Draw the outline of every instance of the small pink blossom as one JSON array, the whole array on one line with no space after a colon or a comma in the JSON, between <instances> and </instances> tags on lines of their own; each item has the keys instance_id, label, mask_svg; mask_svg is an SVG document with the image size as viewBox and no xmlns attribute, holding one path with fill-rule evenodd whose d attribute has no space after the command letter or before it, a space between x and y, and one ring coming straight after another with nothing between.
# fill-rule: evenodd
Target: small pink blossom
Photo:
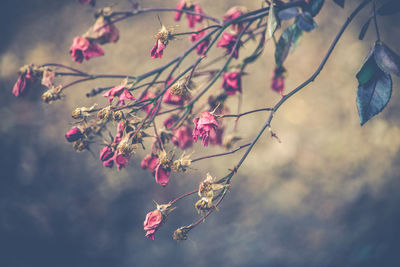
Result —
<instances>
[{"instance_id":1,"label":"small pink blossom","mask_svg":"<svg viewBox=\"0 0 400 267\"><path fill-rule=\"evenodd\" d=\"M195 118L194 120L195 128L192 133L194 142L197 142L199 136L200 137L202 138L202 145L204 146L208 146L208 143L211 131L215 131L219 126L217 121L216 120L215 116L208 112L202 112L201 117L199 118Z\"/></svg>"},{"instance_id":2,"label":"small pink blossom","mask_svg":"<svg viewBox=\"0 0 400 267\"><path fill-rule=\"evenodd\" d=\"M173 124L177 121L178 117L177 115L173 115L169 117L163 122L163 123L165 127L166 128L168 129L172 127Z\"/></svg>"},{"instance_id":3,"label":"small pink blossom","mask_svg":"<svg viewBox=\"0 0 400 267\"><path fill-rule=\"evenodd\" d=\"M104 97L108 97L108 102L111 103L114 98L115 97L119 97L119 103L120 101L121 105L125 105L125 100L136 100L136 99L128 90L125 85L121 85L114 87L107 92L103 94Z\"/></svg>"},{"instance_id":4,"label":"small pink blossom","mask_svg":"<svg viewBox=\"0 0 400 267\"><path fill-rule=\"evenodd\" d=\"M75 37L71 46L70 51L72 57L74 61L75 61L81 64L84 59L89 60L90 58L102 56L104 55L104 52L101 47L96 44L91 42L86 38L80 36L76 36L78 37Z\"/></svg>"},{"instance_id":5,"label":"small pink blossom","mask_svg":"<svg viewBox=\"0 0 400 267\"><path fill-rule=\"evenodd\" d=\"M79 128L75 127L73 127L65 133L65 138L66 138L68 142L74 142L78 140L83 137L83 135Z\"/></svg>"},{"instance_id":6,"label":"small pink blossom","mask_svg":"<svg viewBox=\"0 0 400 267\"><path fill-rule=\"evenodd\" d=\"M226 54L231 54L232 52L233 51L233 55L231 56L236 59L237 59L239 55L239 53L240 41L239 43L234 51L233 50L236 44L236 43L238 40L238 39L237 35L224 32L222 36L220 41L218 42L217 46L226 49Z\"/></svg>"},{"instance_id":7,"label":"small pink blossom","mask_svg":"<svg viewBox=\"0 0 400 267\"><path fill-rule=\"evenodd\" d=\"M173 135L172 140L173 144L182 149L186 149L192 146L193 145L192 128L188 126L182 126L173 132Z\"/></svg>"},{"instance_id":8,"label":"small pink blossom","mask_svg":"<svg viewBox=\"0 0 400 267\"><path fill-rule=\"evenodd\" d=\"M25 92L26 88L30 86L35 80L35 79L30 70L29 71L29 68L27 72L20 75L17 81L14 85L12 92L16 97L20 96L21 95Z\"/></svg>"},{"instance_id":9,"label":"small pink blossom","mask_svg":"<svg viewBox=\"0 0 400 267\"><path fill-rule=\"evenodd\" d=\"M230 8L223 17L223 21L233 20L236 19L246 13L247 13L247 8L242 6L235 6L231 8ZM241 32L243 29L244 28L243 23L238 23L236 24L232 24L232 26L231 26L234 31Z\"/></svg>"},{"instance_id":10,"label":"small pink blossom","mask_svg":"<svg viewBox=\"0 0 400 267\"><path fill-rule=\"evenodd\" d=\"M285 84L284 83L285 79L284 75L286 71L283 67L278 67L274 69L273 76L271 82L271 89L276 92L277 92L282 96L283 96L283 92L285 88Z\"/></svg>"},{"instance_id":11,"label":"small pink blossom","mask_svg":"<svg viewBox=\"0 0 400 267\"><path fill-rule=\"evenodd\" d=\"M185 100L186 99L182 96L176 95L171 94L170 89L170 88L164 93L163 98L163 102L167 104L179 106L182 106L184 104Z\"/></svg>"},{"instance_id":12,"label":"small pink blossom","mask_svg":"<svg viewBox=\"0 0 400 267\"><path fill-rule=\"evenodd\" d=\"M125 168L130 158L130 155L118 154L116 154L114 158L115 164L117 165L117 169L120 170L123 168Z\"/></svg>"},{"instance_id":13,"label":"small pink blossom","mask_svg":"<svg viewBox=\"0 0 400 267\"><path fill-rule=\"evenodd\" d=\"M163 54L163 52L166 47L161 41L161 40L157 39L155 44L153 48L151 49L150 53L152 58L162 58Z\"/></svg>"},{"instance_id":14,"label":"small pink blossom","mask_svg":"<svg viewBox=\"0 0 400 267\"><path fill-rule=\"evenodd\" d=\"M142 169L151 171L153 174L154 175L155 170L158 164L159 164L159 160L158 155L157 155L153 153L146 155L143 159L141 163L141 167Z\"/></svg>"},{"instance_id":15,"label":"small pink blossom","mask_svg":"<svg viewBox=\"0 0 400 267\"><path fill-rule=\"evenodd\" d=\"M147 113L152 112L150 115L151 117L154 113L155 111L155 107L153 110L153 105L151 104L147 104L146 102L147 106L146 104L142 109L143 110ZM147 91L145 95L140 99L142 101L148 99L155 98L156 96L153 92L149 91Z\"/></svg>"},{"instance_id":16,"label":"small pink blossom","mask_svg":"<svg viewBox=\"0 0 400 267\"><path fill-rule=\"evenodd\" d=\"M170 170L163 167L162 164L158 164L155 169L155 177L156 183L160 184L162 186L166 186L169 182L170 178L169 177L171 171Z\"/></svg>"},{"instance_id":17,"label":"small pink blossom","mask_svg":"<svg viewBox=\"0 0 400 267\"><path fill-rule=\"evenodd\" d=\"M147 237L152 240L156 239L155 238L155 235L154 235L158 228L162 226L163 222L163 216L160 210L156 209L156 210L149 212L146 216L144 223L144 229L146 232L146 237Z\"/></svg>"},{"instance_id":18,"label":"small pink blossom","mask_svg":"<svg viewBox=\"0 0 400 267\"><path fill-rule=\"evenodd\" d=\"M100 159L103 163L104 166L107 167L111 168L113 165L114 161L113 156L114 156L114 152L112 150L109 146L105 146L100 152Z\"/></svg>"},{"instance_id":19,"label":"small pink blossom","mask_svg":"<svg viewBox=\"0 0 400 267\"><path fill-rule=\"evenodd\" d=\"M196 50L198 55L203 55L208 47L210 42L210 38L207 38L201 42L196 46ZM206 33L206 31L202 31L197 33L192 33L190 36L190 41L194 43L201 39ZM195 31L199 31L203 28L200 28Z\"/></svg>"},{"instance_id":20,"label":"small pink blossom","mask_svg":"<svg viewBox=\"0 0 400 267\"><path fill-rule=\"evenodd\" d=\"M122 121L118 123L117 128L117 132L113 142L115 144L119 144L121 142L123 135L125 127L125 123Z\"/></svg>"},{"instance_id":21,"label":"small pink blossom","mask_svg":"<svg viewBox=\"0 0 400 267\"><path fill-rule=\"evenodd\" d=\"M238 71L230 71L232 72L228 72L224 73L223 78L223 82L221 86L221 88L223 88L228 95L233 95L237 92L241 93L242 92L241 77L242 76L240 72Z\"/></svg>"},{"instance_id":22,"label":"small pink blossom","mask_svg":"<svg viewBox=\"0 0 400 267\"><path fill-rule=\"evenodd\" d=\"M200 14L204 14L204 13L201 7L198 3L194 2L195 3L188 1L183 0L179 1L175 9L191 11ZM187 18L188 22L188 27L190 28L194 28L196 24L197 23L201 23L203 19L203 16L199 15L192 14L186 13ZM182 12L178 11L175 12L174 20L176 21L180 21L182 14Z\"/></svg>"}]
</instances>

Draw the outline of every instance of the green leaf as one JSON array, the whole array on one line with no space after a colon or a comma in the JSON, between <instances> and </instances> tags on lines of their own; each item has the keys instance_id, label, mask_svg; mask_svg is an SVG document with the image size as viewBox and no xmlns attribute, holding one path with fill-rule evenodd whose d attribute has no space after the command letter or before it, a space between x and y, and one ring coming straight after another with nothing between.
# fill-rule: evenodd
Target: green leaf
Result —
<instances>
[{"instance_id":1,"label":"green leaf","mask_svg":"<svg viewBox=\"0 0 400 267\"><path fill-rule=\"evenodd\" d=\"M296 20L296 24L298 28L304 31L309 32L316 28L317 26L317 25L313 19L313 18L310 13L306 12L303 13L297 16Z\"/></svg>"},{"instance_id":2,"label":"green leaf","mask_svg":"<svg viewBox=\"0 0 400 267\"><path fill-rule=\"evenodd\" d=\"M296 24L293 24L284 31L280 37L280 38L276 46L275 55L275 59L277 67L281 66L287 57L292 47L294 47L302 33L302 30L299 29Z\"/></svg>"},{"instance_id":3,"label":"green leaf","mask_svg":"<svg viewBox=\"0 0 400 267\"><path fill-rule=\"evenodd\" d=\"M367 83L372 79L376 72L380 70L378 66L375 61L374 52L375 47L373 47L369 53L363 65L359 71L356 75L356 77L359 83L359 85L363 85Z\"/></svg>"},{"instance_id":4,"label":"green leaf","mask_svg":"<svg viewBox=\"0 0 400 267\"><path fill-rule=\"evenodd\" d=\"M371 21L372 20L372 16L371 18L369 18L363 26L361 30L358 38L359 40L363 40L368 29Z\"/></svg>"},{"instance_id":5,"label":"green leaf","mask_svg":"<svg viewBox=\"0 0 400 267\"><path fill-rule=\"evenodd\" d=\"M391 15L400 12L400 1L398 0L393 0L384 4L377 10L377 14L382 16Z\"/></svg>"},{"instance_id":6,"label":"green leaf","mask_svg":"<svg viewBox=\"0 0 400 267\"><path fill-rule=\"evenodd\" d=\"M375 60L380 69L385 72L394 74L398 76L400 76L400 58L397 54L384 44L382 43L377 43L375 46L374 57L375 55Z\"/></svg>"},{"instance_id":7,"label":"green leaf","mask_svg":"<svg viewBox=\"0 0 400 267\"><path fill-rule=\"evenodd\" d=\"M296 17L299 13L299 11L297 7L291 7L293 8L289 8L279 11L278 14L278 18L281 20L289 20Z\"/></svg>"},{"instance_id":8,"label":"green leaf","mask_svg":"<svg viewBox=\"0 0 400 267\"><path fill-rule=\"evenodd\" d=\"M345 0L333 0L336 4L343 8L344 8Z\"/></svg>"},{"instance_id":9,"label":"green leaf","mask_svg":"<svg viewBox=\"0 0 400 267\"><path fill-rule=\"evenodd\" d=\"M269 10L268 23L268 29L267 27L268 37L270 38L272 37L278 26L278 22L275 13L274 5L271 5L270 12Z\"/></svg>"},{"instance_id":10,"label":"green leaf","mask_svg":"<svg viewBox=\"0 0 400 267\"><path fill-rule=\"evenodd\" d=\"M379 69L372 79L367 83L363 85L359 85L357 92L357 106L361 125L365 124L366 122L379 113L385 108L391 97L392 87L392 80L389 74L385 73Z\"/></svg>"}]
</instances>

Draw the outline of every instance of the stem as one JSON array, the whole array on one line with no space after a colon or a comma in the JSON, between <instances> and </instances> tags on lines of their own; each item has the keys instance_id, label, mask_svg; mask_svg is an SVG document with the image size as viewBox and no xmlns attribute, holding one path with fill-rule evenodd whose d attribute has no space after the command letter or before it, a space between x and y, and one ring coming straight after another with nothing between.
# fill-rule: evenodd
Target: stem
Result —
<instances>
[{"instance_id":1,"label":"stem","mask_svg":"<svg viewBox=\"0 0 400 267\"><path fill-rule=\"evenodd\" d=\"M191 191L180 196L173 200L168 203L172 205L174 204L181 199L196 193L198 192L198 190L195 190Z\"/></svg>"},{"instance_id":2,"label":"stem","mask_svg":"<svg viewBox=\"0 0 400 267\"><path fill-rule=\"evenodd\" d=\"M262 109L257 109L242 113L238 114L232 114L218 115L214 115L219 118L225 118L232 117L241 118L239 117L254 113L264 111L271 111L274 109L270 108L260 108Z\"/></svg>"},{"instance_id":3,"label":"stem","mask_svg":"<svg viewBox=\"0 0 400 267\"><path fill-rule=\"evenodd\" d=\"M251 143L247 143L249 144L242 145L239 147L235 149L228 152L227 152L216 154L211 155L198 158L191 160L192 163L198 161L205 159L216 157L232 154L246 147L250 146Z\"/></svg>"},{"instance_id":4,"label":"stem","mask_svg":"<svg viewBox=\"0 0 400 267\"><path fill-rule=\"evenodd\" d=\"M377 21L376 8L376 0L374 0L373 3L373 11L374 17L373 15L374 21L374 23L377 37L377 41L380 42L381 38L380 39L380 34L378 25Z\"/></svg>"}]
</instances>

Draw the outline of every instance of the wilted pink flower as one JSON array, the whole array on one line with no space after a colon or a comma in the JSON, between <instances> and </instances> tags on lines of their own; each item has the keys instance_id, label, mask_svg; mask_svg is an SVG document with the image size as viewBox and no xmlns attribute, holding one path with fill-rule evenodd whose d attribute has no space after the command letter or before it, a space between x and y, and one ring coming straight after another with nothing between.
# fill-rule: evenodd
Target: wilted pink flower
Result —
<instances>
[{"instance_id":1,"label":"wilted pink flower","mask_svg":"<svg viewBox=\"0 0 400 267\"><path fill-rule=\"evenodd\" d=\"M280 93L281 96L283 96L283 92L285 88L285 87L284 83L285 79L284 75L286 71L283 67L278 67L274 69L273 76L271 82L271 89L276 92Z\"/></svg>"},{"instance_id":2,"label":"wilted pink flower","mask_svg":"<svg viewBox=\"0 0 400 267\"><path fill-rule=\"evenodd\" d=\"M113 156L114 156L114 152L112 150L109 146L105 146L100 152L100 159L103 163L104 166L107 167L111 168L113 165L114 161Z\"/></svg>"},{"instance_id":3,"label":"wilted pink flower","mask_svg":"<svg viewBox=\"0 0 400 267\"><path fill-rule=\"evenodd\" d=\"M16 97L17 97L24 93L26 88L32 84L35 80L35 79L30 70L28 68L27 72L20 75L17 81L14 85L12 92Z\"/></svg>"},{"instance_id":4,"label":"wilted pink flower","mask_svg":"<svg viewBox=\"0 0 400 267\"><path fill-rule=\"evenodd\" d=\"M114 160L117 166L118 170L122 170L120 169L125 168L130 158L130 155L118 154L116 154L114 158Z\"/></svg>"},{"instance_id":5,"label":"wilted pink flower","mask_svg":"<svg viewBox=\"0 0 400 267\"><path fill-rule=\"evenodd\" d=\"M247 13L247 8L242 6L235 6L231 8L230 8L223 17L223 21L233 20L241 16L246 13ZM235 24L232 24L232 29L238 32L241 32L243 29L244 28L243 23L239 23Z\"/></svg>"},{"instance_id":6,"label":"wilted pink flower","mask_svg":"<svg viewBox=\"0 0 400 267\"><path fill-rule=\"evenodd\" d=\"M147 237L152 240L156 239L155 238L154 234L162 224L163 222L163 216L160 210L156 209L156 210L149 212L146 216L144 223L144 229L146 232L146 237Z\"/></svg>"},{"instance_id":7,"label":"wilted pink flower","mask_svg":"<svg viewBox=\"0 0 400 267\"><path fill-rule=\"evenodd\" d=\"M80 0L78 1L82 4L88 3L93 6L95 6L95 0Z\"/></svg>"},{"instance_id":8,"label":"wilted pink flower","mask_svg":"<svg viewBox=\"0 0 400 267\"><path fill-rule=\"evenodd\" d=\"M81 63L84 59L89 60L90 58L102 56L104 55L104 52L101 47L94 43L92 43L87 39L83 37L79 36L78 36L76 37L75 37L71 46L70 51L72 57L76 62Z\"/></svg>"},{"instance_id":9,"label":"wilted pink flower","mask_svg":"<svg viewBox=\"0 0 400 267\"><path fill-rule=\"evenodd\" d=\"M204 13L201 7L198 3L189 1L182 0L180 1L179 1L176 7L176 9L190 11L201 14L205 14ZM204 17L200 15L196 15L187 13L188 27L192 28L195 27L196 22L197 23L201 23ZM179 21L181 19L182 13L183 12L177 11L175 13L174 19L175 21Z\"/></svg>"},{"instance_id":10,"label":"wilted pink flower","mask_svg":"<svg viewBox=\"0 0 400 267\"><path fill-rule=\"evenodd\" d=\"M107 92L102 95L105 97L109 97L108 102L111 103L114 98L115 97L119 97L119 102L123 105L125 105L125 100L136 100L136 98L132 96L132 95L127 89L125 85L120 85L115 87L114 87Z\"/></svg>"},{"instance_id":11,"label":"wilted pink flower","mask_svg":"<svg viewBox=\"0 0 400 267\"><path fill-rule=\"evenodd\" d=\"M73 142L78 140L83 137L83 135L79 128L75 127L73 127L65 133L65 138L66 138L68 142Z\"/></svg>"},{"instance_id":12,"label":"wilted pink flower","mask_svg":"<svg viewBox=\"0 0 400 267\"><path fill-rule=\"evenodd\" d=\"M192 146L193 145L192 128L188 126L182 126L173 132L173 135L172 140L173 144L182 149L186 149Z\"/></svg>"},{"instance_id":13,"label":"wilted pink flower","mask_svg":"<svg viewBox=\"0 0 400 267\"><path fill-rule=\"evenodd\" d=\"M156 40L155 46L151 49L151 57L154 58L162 58L163 52L163 51L166 47L160 40Z\"/></svg>"},{"instance_id":14,"label":"wilted pink flower","mask_svg":"<svg viewBox=\"0 0 400 267\"><path fill-rule=\"evenodd\" d=\"M173 115L169 117L163 122L164 126L168 129L171 128L173 124L177 121L178 117L177 115Z\"/></svg>"},{"instance_id":15,"label":"wilted pink flower","mask_svg":"<svg viewBox=\"0 0 400 267\"><path fill-rule=\"evenodd\" d=\"M169 89L164 93L163 97L163 101L164 103L173 105L182 106L184 104L185 98L183 96L175 95L174 95L170 93L170 89Z\"/></svg>"},{"instance_id":16,"label":"wilted pink flower","mask_svg":"<svg viewBox=\"0 0 400 267\"><path fill-rule=\"evenodd\" d=\"M159 163L156 167L155 170L155 177L156 183L160 184L162 186L166 186L169 182L170 178L169 177L171 171L168 169L164 168L162 164Z\"/></svg>"},{"instance_id":17,"label":"wilted pink flower","mask_svg":"<svg viewBox=\"0 0 400 267\"><path fill-rule=\"evenodd\" d=\"M204 40L196 46L196 50L198 55L203 55L206 50L208 47L210 42L210 38L208 38ZM194 43L201 39L206 33L206 31L202 31L200 32L191 34L190 37L190 41ZM203 28L200 28L195 31L199 31Z\"/></svg>"},{"instance_id":18,"label":"wilted pink flower","mask_svg":"<svg viewBox=\"0 0 400 267\"><path fill-rule=\"evenodd\" d=\"M94 25L88 31L88 32L83 36L89 40L99 44L104 44L112 42L114 43L118 41L119 39L119 32L115 25L111 23L109 19L104 18L104 16L99 16L96 21Z\"/></svg>"},{"instance_id":19,"label":"wilted pink flower","mask_svg":"<svg viewBox=\"0 0 400 267\"><path fill-rule=\"evenodd\" d=\"M146 155L143 159L141 163L141 168L145 170L147 170L146 169L150 171L154 174L156 168L159 162L159 160L158 155L157 155L153 153Z\"/></svg>"},{"instance_id":20,"label":"wilted pink flower","mask_svg":"<svg viewBox=\"0 0 400 267\"><path fill-rule=\"evenodd\" d=\"M225 48L226 50L226 54L231 54L235 46L238 39L237 35L224 32L220 40L217 45L219 47ZM239 55L239 53L240 41L239 43L237 46L237 47L233 53L232 57L237 59Z\"/></svg>"},{"instance_id":21,"label":"wilted pink flower","mask_svg":"<svg viewBox=\"0 0 400 267\"><path fill-rule=\"evenodd\" d=\"M215 116L211 114L208 112L202 112L202 113L200 118L195 118L194 120L195 128L192 133L194 142L197 142L199 135L202 139L202 145L204 146L208 146L209 137L211 131L215 131L216 128L218 128L218 123L216 120Z\"/></svg>"},{"instance_id":22,"label":"wilted pink flower","mask_svg":"<svg viewBox=\"0 0 400 267\"><path fill-rule=\"evenodd\" d=\"M233 95L237 92L241 93L242 92L241 77L241 73L238 71L230 71L232 72L228 72L224 73L223 78L223 82L221 86L221 88L223 88L228 95Z\"/></svg>"}]
</instances>

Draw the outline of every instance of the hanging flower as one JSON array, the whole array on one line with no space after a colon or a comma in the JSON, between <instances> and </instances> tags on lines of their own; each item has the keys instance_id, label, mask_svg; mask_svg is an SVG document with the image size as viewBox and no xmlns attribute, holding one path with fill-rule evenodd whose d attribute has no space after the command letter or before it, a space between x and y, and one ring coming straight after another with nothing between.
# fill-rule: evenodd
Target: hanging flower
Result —
<instances>
[{"instance_id":1,"label":"hanging flower","mask_svg":"<svg viewBox=\"0 0 400 267\"><path fill-rule=\"evenodd\" d=\"M239 43L234 51L233 50L235 46L238 40L238 38L236 34L232 34L224 32L222 36L220 41L218 42L217 46L226 49L226 54L230 55L232 52L233 51L233 53L232 57L236 59L238 58L239 54L240 41Z\"/></svg>"},{"instance_id":2,"label":"hanging flower","mask_svg":"<svg viewBox=\"0 0 400 267\"><path fill-rule=\"evenodd\" d=\"M104 52L100 46L93 42L91 42L86 38L79 36L78 36L74 38L74 39L70 49L70 53L74 61L75 61L81 64L84 59L88 60L94 57L104 56Z\"/></svg>"},{"instance_id":3,"label":"hanging flower","mask_svg":"<svg viewBox=\"0 0 400 267\"><path fill-rule=\"evenodd\" d=\"M283 92L285 88L285 84L284 83L285 79L285 75L286 71L284 67L276 67L273 72L273 76L271 82L271 89L276 92L277 92L282 96L283 96Z\"/></svg>"},{"instance_id":4,"label":"hanging flower","mask_svg":"<svg viewBox=\"0 0 400 267\"><path fill-rule=\"evenodd\" d=\"M197 142L199 136L200 137L202 138L202 145L204 146L208 146L209 139L211 131L215 131L218 127L218 123L216 120L215 116L208 112L202 112L201 117L199 118L195 118L194 120L195 128L192 133L194 142Z\"/></svg>"},{"instance_id":5,"label":"hanging flower","mask_svg":"<svg viewBox=\"0 0 400 267\"><path fill-rule=\"evenodd\" d=\"M163 224L165 222L168 215L171 211L175 209L176 208L172 208L170 204L166 204L160 205L155 202L157 208L151 212L147 213L144 223L144 231L146 231L146 237L152 240L156 239L155 238L155 233Z\"/></svg>"},{"instance_id":6,"label":"hanging flower","mask_svg":"<svg viewBox=\"0 0 400 267\"><path fill-rule=\"evenodd\" d=\"M81 131L78 127L73 127L65 133L65 138L66 138L68 142L74 142L82 138L83 137L83 133Z\"/></svg>"},{"instance_id":7,"label":"hanging flower","mask_svg":"<svg viewBox=\"0 0 400 267\"><path fill-rule=\"evenodd\" d=\"M247 13L248 11L248 9L246 7L242 6L235 6L231 8L230 8L223 17L223 21L233 20ZM242 31L244 27L243 23L239 22L241 23L236 23L231 25L232 29L237 32L241 32Z\"/></svg>"},{"instance_id":8,"label":"hanging flower","mask_svg":"<svg viewBox=\"0 0 400 267\"><path fill-rule=\"evenodd\" d=\"M173 132L173 136L171 140L172 140L173 144L181 149L186 149L192 146L193 145L192 128L188 126L181 126Z\"/></svg>"},{"instance_id":9,"label":"hanging flower","mask_svg":"<svg viewBox=\"0 0 400 267\"><path fill-rule=\"evenodd\" d=\"M210 42L210 38L206 38L206 39L199 43L196 47L196 51L198 55L203 55L208 47ZM198 33L192 33L190 36L190 41L194 43L201 39L206 33L206 31L204 31L198 32L203 29L202 28L198 28L200 29L197 29Z\"/></svg>"},{"instance_id":10,"label":"hanging flower","mask_svg":"<svg viewBox=\"0 0 400 267\"><path fill-rule=\"evenodd\" d=\"M185 0L180 0L182 1L179 1L176 7L176 9L190 11L201 14L205 14L204 13L200 5L196 2L189 1ZM190 28L194 28L196 24L197 23L201 23L203 19L203 16L199 15L192 14L186 13L187 18L188 22L188 27ZM182 15L182 11L176 11L175 13L174 20L176 21L180 21Z\"/></svg>"},{"instance_id":11,"label":"hanging flower","mask_svg":"<svg viewBox=\"0 0 400 267\"><path fill-rule=\"evenodd\" d=\"M89 40L98 44L114 43L118 41L119 39L119 32L116 26L112 23L111 23L110 19L106 18L103 16L99 16L96 21L94 25L85 33L83 37L87 38Z\"/></svg>"},{"instance_id":12,"label":"hanging flower","mask_svg":"<svg viewBox=\"0 0 400 267\"><path fill-rule=\"evenodd\" d=\"M162 58L164 49L165 49L170 39L171 40L172 39L171 30L168 30L163 24L161 28L159 31L155 36L156 40L156 42L154 46L151 50L150 53L152 58Z\"/></svg>"},{"instance_id":13,"label":"hanging flower","mask_svg":"<svg viewBox=\"0 0 400 267\"><path fill-rule=\"evenodd\" d=\"M242 91L241 78L242 75L240 71L232 71L224 73L223 78L223 82L221 86L221 88L223 88L228 95L233 95L237 92L241 93Z\"/></svg>"}]
</instances>

